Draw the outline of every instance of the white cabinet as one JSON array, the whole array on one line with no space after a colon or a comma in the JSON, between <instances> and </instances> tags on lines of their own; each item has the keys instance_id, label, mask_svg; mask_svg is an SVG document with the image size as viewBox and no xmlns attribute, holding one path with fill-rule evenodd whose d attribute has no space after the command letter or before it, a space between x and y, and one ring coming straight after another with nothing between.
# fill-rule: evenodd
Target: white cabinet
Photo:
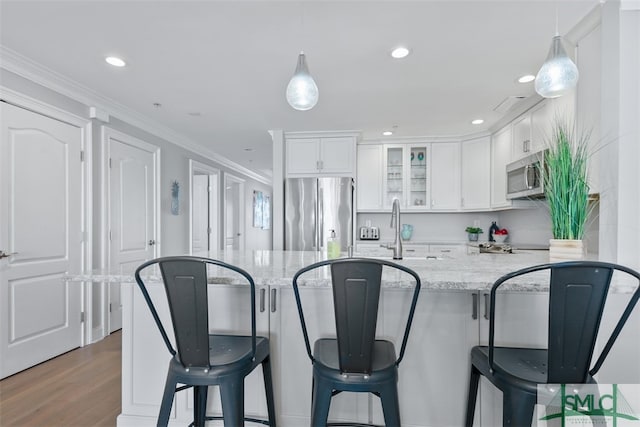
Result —
<instances>
[{"instance_id":1,"label":"white cabinet","mask_svg":"<svg viewBox=\"0 0 640 427\"><path fill-rule=\"evenodd\" d=\"M553 117L552 109L546 101L542 101L512 122L513 139L512 156L513 160L517 160L542 150L546 145L546 140L550 136L554 118Z\"/></svg>"},{"instance_id":2,"label":"white cabinet","mask_svg":"<svg viewBox=\"0 0 640 427\"><path fill-rule=\"evenodd\" d=\"M543 101L531 109L531 129L532 153L534 153L544 149L548 144L548 140L552 135L552 131L554 120L554 114L551 107L548 103Z\"/></svg>"},{"instance_id":3,"label":"white cabinet","mask_svg":"<svg viewBox=\"0 0 640 427\"><path fill-rule=\"evenodd\" d=\"M463 426L468 385L470 348L478 342L478 321L471 316L473 299L470 292L448 291L431 291L421 290L405 355L399 366L399 378L398 385L402 425L407 427L430 426ZM410 299L411 290L385 289L382 294L380 310L382 319L378 324L383 336L395 342L398 352L402 341ZM374 424L384 424L379 399L373 398Z\"/></svg>"},{"instance_id":4,"label":"white cabinet","mask_svg":"<svg viewBox=\"0 0 640 427\"><path fill-rule=\"evenodd\" d=\"M462 209L474 209L481 210L490 208L491 170L491 141L489 136L469 140L461 142L461 205Z\"/></svg>"},{"instance_id":5,"label":"white cabinet","mask_svg":"<svg viewBox=\"0 0 640 427\"><path fill-rule=\"evenodd\" d=\"M409 145L405 144L385 144L384 149L384 158L383 162L385 170L383 176L383 208L387 209L391 208L394 199L399 199L403 208L415 210L423 210L427 208L429 189L428 173L430 161L430 144Z\"/></svg>"},{"instance_id":6,"label":"white cabinet","mask_svg":"<svg viewBox=\"0 0 640 427\"><path fill-rule=\"evenodd\" d=\"M516 119L512 124L513 139L512 154L512 158L515 160L525 157L528 155L533 153L532 149L531 134L531 118L530 114L526 114Z\"/></svg>"},{"instance_id":7,"label":"white cabinet","mask_svg":"<svg viewBox=\"0 0 640 427\"><path fill-rule=\"evenodd\" d=\"M430 160L431 170L430 174L431 182L431 201L430 205L432 210L456 210L460 208L460 144L456 142L431 143L431 156Z\"/></svg>"},{"instance_id":8,"label":"white cabinet","mask_svg":"<svg viewBox=\"0 0 640 427\"><path fill-rule=\"evenodd\" d=\"M491 147L491 208L509 207L511 203L506 198L507 185L506 180L506 166L511 160L511 137L512 135L510 126L506 126L492 136Z\"/></svg>"},{"instance_id":9,"label":"white cabinet","mask_svg":"<svg viewBox=\"0 0 640 427\"><path fill-rule=\"evenodd\" d=\"M357 145L357 166L356 183L357 205L357 210L378 210L382 208L382 193L383 173L384 169L383 162L383 151L381 145Z\"/></svg>"},{"instance_id":10,"label":"white cabinet","mask_svg":"<svg viewBox=\"0 0 640 427\"><path fill-rule=\"evenodd\" d=\"M355 168L355 137L325 137L321 138L286 138L286 170L287 176L316 176L320 175L347 176L354 176Z\"/></svg>"}]
</instances>

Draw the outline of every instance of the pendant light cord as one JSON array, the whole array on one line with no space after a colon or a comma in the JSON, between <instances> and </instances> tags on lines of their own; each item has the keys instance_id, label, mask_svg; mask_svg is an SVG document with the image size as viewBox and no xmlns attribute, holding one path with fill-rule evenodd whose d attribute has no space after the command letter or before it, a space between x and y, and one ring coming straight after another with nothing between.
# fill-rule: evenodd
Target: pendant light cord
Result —
<instances>
[{"instance_id":1,"label":"pendant light cord","mask_svg":"<svg viewBox=\"0 0 640 427\"><path fill-rule=\"evenodd\" d=\"M559 34L558 17L558 4L556 1L555 10L555 35L558 36Z\"/></svg>"}]
</instances>

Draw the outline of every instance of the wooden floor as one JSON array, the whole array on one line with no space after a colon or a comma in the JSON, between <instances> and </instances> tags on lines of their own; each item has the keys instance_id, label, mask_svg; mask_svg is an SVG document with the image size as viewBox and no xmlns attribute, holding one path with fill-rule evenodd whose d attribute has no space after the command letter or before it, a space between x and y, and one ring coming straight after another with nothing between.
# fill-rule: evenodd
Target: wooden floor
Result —
<instances>
[{"instance_id":1,"label":"wooden floor","mask_svg":"<svg viewBox=\"0 0 640 427\"><path fill-rule=\"evenodd\" d=\"M112 427L116 425L116 417L121 411L121 332L117 331L99 342L69 352L0 381L0 426L41 427L82 427L97 426Z\"/></svg>"}]
</instances>

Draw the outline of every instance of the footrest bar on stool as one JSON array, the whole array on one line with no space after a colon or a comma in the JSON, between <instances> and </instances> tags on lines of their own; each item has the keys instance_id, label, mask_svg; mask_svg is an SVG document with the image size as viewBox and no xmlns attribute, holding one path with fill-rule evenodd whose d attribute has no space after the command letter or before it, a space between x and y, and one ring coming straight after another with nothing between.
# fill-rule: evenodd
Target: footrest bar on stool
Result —
<instances>
[{"instance_id":1,"label":"footrest bar on stool","mask_svg":"<svg viewBox=\"0 0 640 427\"><path fill-rule=\"evenodd\" d=\"M269 426L270 424L269 420L258 419L256 418L246 417L245 416L244 421L261 424ZM219 420L224 420L224 416L206 416L205 419L206 421Z\"/></svg>"}]
</instances>

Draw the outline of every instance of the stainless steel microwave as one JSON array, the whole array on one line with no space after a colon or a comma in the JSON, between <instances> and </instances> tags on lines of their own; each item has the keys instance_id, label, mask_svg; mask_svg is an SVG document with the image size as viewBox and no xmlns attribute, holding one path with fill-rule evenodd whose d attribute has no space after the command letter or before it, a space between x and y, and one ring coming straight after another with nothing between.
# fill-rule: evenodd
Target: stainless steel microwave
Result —
<instances>
[{"instance_id":1,"label":"stainless steel microwave","mask_svg":"<svg viewBox=\"0 0 640 427\"><path fill-rule=\"evenodd\" d=\"M542 172L544 169L544 163L545 151L540 151L517 161L511 163L506 166L506 178L507 182L506 195L507 199L530 198L544 197L544 186Z\"/></svg>"}]
</instances>

